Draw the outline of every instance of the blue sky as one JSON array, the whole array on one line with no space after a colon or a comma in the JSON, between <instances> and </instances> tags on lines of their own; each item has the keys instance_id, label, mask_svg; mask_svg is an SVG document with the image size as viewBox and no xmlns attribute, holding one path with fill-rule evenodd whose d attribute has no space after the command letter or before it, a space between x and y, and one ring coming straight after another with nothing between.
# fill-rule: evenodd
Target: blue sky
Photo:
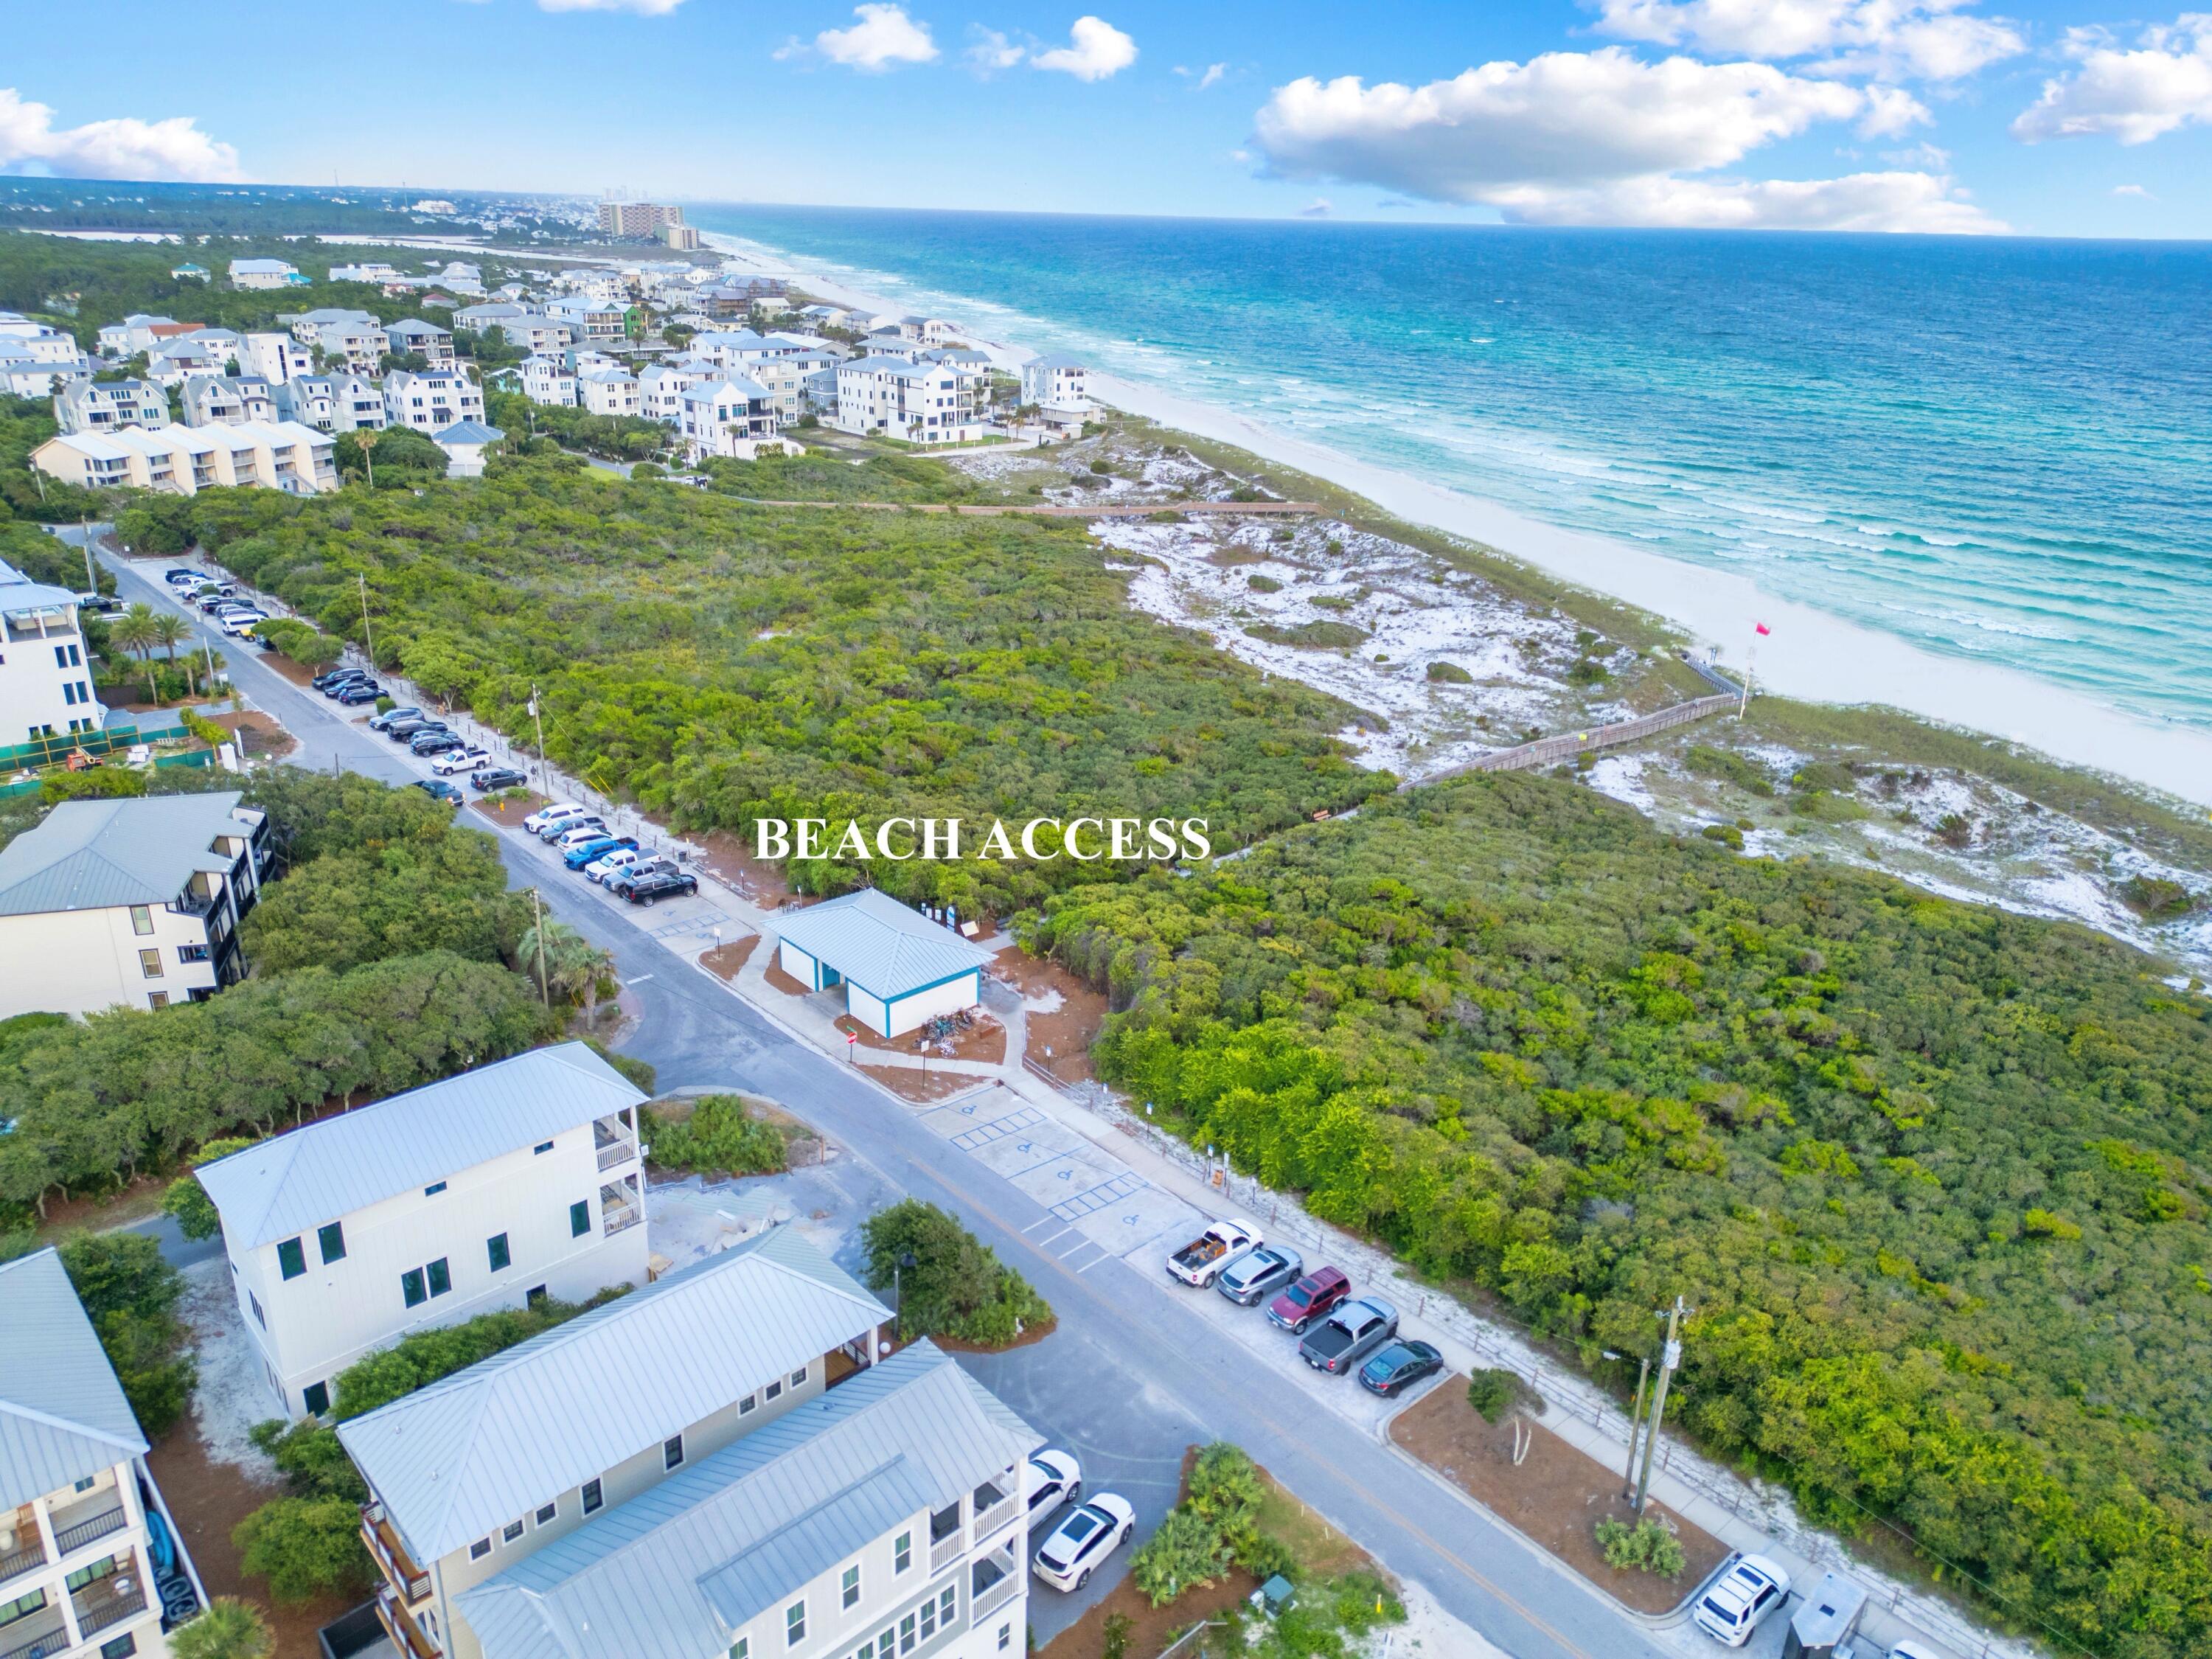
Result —
<instances>
[{"instance_id":1,"label":"blue sky","mask_svg":"<svg viewBox=\"0 0 2212 1659\"><path fill-rule=\"evenodd\" d=\"M1302 0L1090 0L1097 9L991 0L760 4L749 0L402 0L339 8L246 0L155 4L104 4L95 33L68 7L17 8L0 84L0 170L104 177L192 177L582 191L621 187L684 198L1133 213L2028 233L2100 236L2212 236L2212 15L2116 10L2104 0L1369 0L1358 7Z\"/></svg>"}]
</instances>

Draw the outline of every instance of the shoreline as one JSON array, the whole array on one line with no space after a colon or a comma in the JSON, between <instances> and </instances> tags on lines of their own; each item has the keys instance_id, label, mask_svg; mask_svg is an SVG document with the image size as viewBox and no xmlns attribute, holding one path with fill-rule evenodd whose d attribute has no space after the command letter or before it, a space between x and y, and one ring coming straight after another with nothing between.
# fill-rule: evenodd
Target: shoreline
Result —
<instances>
[{"instance_id":1,"label":"shoreline","mask_svg":"<svg viewBox=\"0 0 2212 1659\"><path fill-rule=\"evenodd\" d=\"M2212 732L2146 722L2014 669L1942 656L1905 641L1763 591L1755 578L1693 566L1620 541L1550 526L1499 504L1349 457L1224 409L1122 378L1094 373L1091 389L1098 402L1165 427L1237 447L1347 490L1405 522L1478 544L1491 553L1647 611L1682 632L1690 643L1715 650L1723 669L1741 674L1756 623L1773 630L1753 665L1756 690L1839 708L1887 708L2032 750L2051 759L2212 808ZM809 292L836 303L902 308L810 270L805 261L778 250L773 263L725 233L708 233L702 239L726 258L803 281ZM1030 352L1011 343L970 336L1001 368L1017 366Z\"/></svg>"}]
</instances>

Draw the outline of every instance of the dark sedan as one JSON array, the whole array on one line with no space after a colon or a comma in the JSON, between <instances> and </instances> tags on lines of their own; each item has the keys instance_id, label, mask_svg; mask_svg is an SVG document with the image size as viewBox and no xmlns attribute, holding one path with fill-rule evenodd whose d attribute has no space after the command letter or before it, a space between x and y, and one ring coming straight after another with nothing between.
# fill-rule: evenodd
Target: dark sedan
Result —
<instances>
[{"instance_id":1,"label":"dark sedan","mask_svg":"<svg viewBox=\"0 0 2212 1659\"><path fill-rule=\"evenodd\" d=\"M343 705L356 706L374 702L384 695L383 689L374 681L361 681L349 684L337 690L333 695L333 700Z\"/></svg>"},{"instance_id":2,"label":"dark sedan","mask_svg":"<svg viewBox=\"0 0 2212 1659\"><path fill-rule=\"evenodd\" d=\"M1443 1366L1442 1354L1433 1346L1417 1340L1401 1340L1387 1346L1369 1359L1358 1374L1362 1387L1380 1396L1389 1397L1438 1371Z\"/></svg>"},{"instance_id":3,"label":"dark sedan","mask_svg":"<svg viewBox=\"0 0 2212 1659\"><path fill-rule=\"evenodd\" d=\"M416 781L414 786L435 799L457 803L464 799L461 792L452 784L443 780L434 779Z\"/></svg>"},{"instance_id":4,"label":"dark sedan","mask_svg":"<svg viewBox=\"0 0 2212 1659\"><path fill-rule=\"evenodd\" d=\"M428 757L441 754L463 746L463 740L449 731L426 731L414 734L409 742L410 751L419 757Z\"/></svg>"}]
</instances>

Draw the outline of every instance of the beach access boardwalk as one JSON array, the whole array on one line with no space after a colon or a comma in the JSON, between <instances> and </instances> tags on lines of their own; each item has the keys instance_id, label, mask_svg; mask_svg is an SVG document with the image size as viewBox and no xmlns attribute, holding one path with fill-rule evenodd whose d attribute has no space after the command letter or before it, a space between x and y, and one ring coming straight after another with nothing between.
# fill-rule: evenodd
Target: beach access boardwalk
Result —
<instances>
[{"instance_id":1,"label":"beach access boardwalk","mask_svg":"<svg viewBox=\"0 0 2212 1659\"><path fill-rule=\"evenodd\" d=\"M1565 760L1583 753L1634 742L1659 732L1743 707L1747 699L1743 687L1686 653L1680 659L1716 690L1716 694L1687 701L1653 713L1577 732L1559 733L1486 754L1466 764L1401 786L1407 788L1478 772L1528 769Z\"/></svg>"},{"instance_id":2,"label":"beach access boardwalk","mask_svg":"<svg viewBox=\"0 0 2212 1659\"><path fill-rule=\"evenodd\" d=\"M907 511L977 516L1035 516L1089 520L1147 518L1158 514L1234 516L1252 514L1308 515L1322 513L1320 503L1275 501L1249 502L1228 501L1158 501L1101 506L935 503L829 500L789 500L734 496L739 502L771 507L847 510Z\"/></svg>"}]
</instances>

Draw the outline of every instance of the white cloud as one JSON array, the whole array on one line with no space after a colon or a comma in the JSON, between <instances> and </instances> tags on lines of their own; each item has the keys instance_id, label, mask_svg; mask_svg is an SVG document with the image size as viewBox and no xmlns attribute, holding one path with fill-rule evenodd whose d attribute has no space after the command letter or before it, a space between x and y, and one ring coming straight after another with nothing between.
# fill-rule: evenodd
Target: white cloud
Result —
<instances>
[{"instance_id":1,"label":"white cloud","mask_svg":"<svg viewBox=\"0 0 2212 1659\"><path fill-rule=\"evenodd\" d=\"M860 21L843 30L824 30L815 38L815 48L828 60L866 72L880 72L899 63L930 63L940 55L926 23L915 22L899 3L874 3L858 5L854 11Z\"/></svg>"},{"instance_id":2,"label":"white cloud","mask_svg":"<svg viewBox=\"0 0 2212 1659\"><path fill-rule=\"evenodd\" d=\"M1134 62L1139 53L1133 38L1093 15L1079 18L1072 27L1070 46L1036 53L1030 61L1036 69L1064 72L1089 82L1108 78Z\"/></svg>"},{"instance_id":3,"label":"white cloud","mask_svg":"<svg viewBox=\"0 0 2212 1659\"><path fill-rule=\"evenodd\" d=\"M2212 14L2184 14L2172 25L2144 28L2133 49L2122 49L2100 30L2070 30L2064 50L2079 68L2045 82L2039 99L2012 123L2011 136L2025 143L2087 136L2109 135L2124 146L2140 145L2185 125L2212 122Z\"/></svg>"},{"instance_id":4,"label":"white cloud","mask_svg":"<svg viewBox=\"0 0 2212 1659\"><path fill-rule=\"evenodd\" d=\"M1498 204L1510 220L1532 224L1920 233L1955 234L2001 233L2008 228L1971 204L1945 178L1914 172L1858 173L1829 179L1747 181L1690 179L1666 177L1636 179L1589 189L1551 191L1533 187L1505 193Z\"/></svg>"},{"instance_id":5,"label":"white cloud","mask_svg":"<svg viewBox=\"0 0 2212 1659\"><path fill-rule=\"evenodd\" d=\"M1327 216L1334 211L1334 204L1328 198L1317 197L1299 210L1301 216L1316 217Z\"/></svg>"},{"instance_id":6,"label":"white cloud","mask_svg":"<svg viewBox=\"0 0 2212 1659\"><path fill-rule=\"evenodd\" d=\"M1004 33L974 25L970 31L975 39L963 54L970 65L980 73L986 74L1010 69L1018 64L1026 55L1025 48L1011 41Z\"/></svg>"},{"instance_id":7,"label":"white cloud","mask_svg":"<svg viewBox=\"0 0 2212 1659\"><path fill-rule=\"evenodd\" d=\"M1932 125L1934 117L1920 100L1896 87L1875 86L1866 89L1867 106L1857 124L1856 130L1864 137L1901 137L1917 125Z\"/></svg>"},{"instance_id":8,"label":"white cloud","mask_svg":"<svg viewBox=\"0 0 2212 1659\"><path fill-rule=\"evenodd\" d=\"M2143 185L2134 184L2129 184L2114 186L2112 192L2114 196L2153 200L2157 198Z\"/></svg>"},{"instance_id":9,"label":"white cloud","mask_svg":"<svg viewBox=\"0 0 2212 1659\"><path fill-rule=\"evenodd\" d=\"M1680 57L1650 64L1616 46L1589 53L1549 53L1522 64L1497 62L1421 88L1307 78L1278 88L1256 118L1255 131L1268 172L1278 177L1362 182L1434 201L1487 204L1522 222L1961 231L1997 228L1938 174L1901 171L1820 180L1765 182L1680 177L1731 166L1765 144L1802 133L1817 122L1859 118L1869 131L1893 132L1927 117L1917 100L1893 88L1866 90L1755 63L1710 64Z\"/></svg>"},{"instance_id":10,"label":"white cloud","mask_svg":"<svg viewBox=\"0 0 2212 1659\"><path fill-rule=\"evenodd\" d=\"M74 128L55 129L52 106L23 100L15 88L0 88L0 172L41 172L65 177L198 182L228 182L242 179L235 149L200 131L192 117L174 117L149 122L133 117L93 121Z\"/></svg>"},{"instance_id":11,"label":"white cloud","mask_svg":"<svg viewBox=\"0 0 2212 1659\"><path fill-rule=\"evenodd\" d=\"M1207 65L1197 82L1196 90L1203 91L1218 83L1225 74L1227 66L1226 63L1216 63Z\"/></svg>"},{"instance_id":12,"label":"white cloud","mask_svg":"<svg viewBox=\"0 0 2212 1659\"><path fill-rule=\"evenodd\" d=\"M578 12L629 13L642 16L663 16L672 14L684 0L537 0L539 9L550 13L574 13Z\"/></svg>"},{"instance_id":13,"label":"white cloud","mask_svg":"<svg viewBox=\"0 0 2212 1659\"><path fill-rule=\"evenodd\" d=\"M1711 53L1766 60L1814 58L1820 72L1939 81L1955 80L2025 50L2025 40L2008 21L1962 15L1968 0L1594 0L1600 12L1599 30L1620 38Z\"/></svg>"}]
</instances>

